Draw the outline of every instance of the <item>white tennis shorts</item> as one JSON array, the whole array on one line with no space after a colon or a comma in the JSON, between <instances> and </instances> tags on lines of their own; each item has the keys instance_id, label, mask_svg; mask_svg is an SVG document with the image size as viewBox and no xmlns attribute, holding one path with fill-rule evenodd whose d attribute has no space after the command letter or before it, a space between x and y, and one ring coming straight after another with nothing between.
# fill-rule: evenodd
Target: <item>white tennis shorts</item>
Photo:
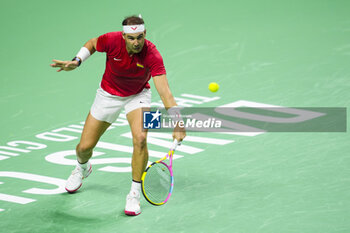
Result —
<instances>
[{"instance_id":1,"label":"white tennis shorts","mask_svg":"<svg viewBox=\"0 0 350 233\"><path fill-rule=\"evenodd\" d=\"M151 101L151 90L146 88L139 93L131 96L125 97L116 96L104 91L101 87L97 89L96 97L93 104L90 110L90 114L97 120L104 121L110 123L114 123L118 117L124 107L126 114L136 109L141 108L145 108L150 107Z\"/></svg>"}]
</instances>

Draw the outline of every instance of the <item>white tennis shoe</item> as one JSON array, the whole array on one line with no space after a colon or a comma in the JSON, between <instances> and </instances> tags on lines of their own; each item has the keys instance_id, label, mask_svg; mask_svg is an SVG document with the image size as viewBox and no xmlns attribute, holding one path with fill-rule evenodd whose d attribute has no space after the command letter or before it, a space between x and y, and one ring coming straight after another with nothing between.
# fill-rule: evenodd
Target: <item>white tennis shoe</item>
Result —
<instances>
[{"instance_id":1,"label":"white tennis shoe","mask_svg":"<svg viewBox=\"0 0 350 233\"><path fill-rule=\"evenodd\" d=\"M81 168L78 164L72 172L67 181L66 184L65 188L67 192L72 193L76 192L82 185L82 180L90 175L92 171L92 167L90 162L87 162L87 168L85 169Z\"/></svg>"},{"instance_id":2,"label":"white tennis shoe","mask_svg":"<svg viewBox=\"0 0 350 233\"><path fill-rule=\"evenodd\" d=\"M125 214L131 216L136 216L140 214L141 213L140 202L140 193L137 194L137 193L131 191L127 196L126 199Z\"/></svg>"}]
</instances>

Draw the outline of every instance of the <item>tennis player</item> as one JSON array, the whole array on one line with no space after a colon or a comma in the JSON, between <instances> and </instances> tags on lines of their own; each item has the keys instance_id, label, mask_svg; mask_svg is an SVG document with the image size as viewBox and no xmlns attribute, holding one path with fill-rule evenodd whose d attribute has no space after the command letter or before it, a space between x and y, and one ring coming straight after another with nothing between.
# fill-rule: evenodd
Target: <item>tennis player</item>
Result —
<instances>
[{"instance_id":1,"label":"tennis player","mask_svg":"<svg viewBox=\"0 0 350 233\"><path fill-rule=\"evenodd\" d=\"M149 81L152 77L158 93L170 116L178 114L177 105L168 84L162 57L153 43L145 39L146 31L143 19L139 16L129 16L122 21L123 31L111 32L89 40L80 50L72 61L53 60L52 68L60 68L56 71L70 71L75 69L96 51L106 53L106 67L93 104L87 117L80 141L76 148L77 165L68 179L65 188L70 194L76 191L82 186L82 180L88 177L92 170L89 160L92 156L93 150L100 138L106 130L118 117L124 107L127 119L131 129L133 139L132 172L132 179L131 189L126 199L125 214L130 215L137 215L141 213L140 202L141 185L140 180L148 162L147 133L142 127L143 120L142 108L150 108L151 100L151 93ZM182 141L186 135L185 129L176 126L173 133L173 138Z\"/></svg>"}]
</instances>

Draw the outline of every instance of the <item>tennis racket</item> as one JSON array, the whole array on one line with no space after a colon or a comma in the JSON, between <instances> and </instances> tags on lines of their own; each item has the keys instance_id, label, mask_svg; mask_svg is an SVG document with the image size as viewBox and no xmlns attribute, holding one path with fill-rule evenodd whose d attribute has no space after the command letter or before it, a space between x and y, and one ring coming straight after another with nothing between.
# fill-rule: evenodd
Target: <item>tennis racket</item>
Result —
<instances>
[{"instance_id":1,"label":"tennis racket","mask_svg":"<svg viewBox=\"0 0 350 233\"><path fill-rule=\"evenodd\" d=\"M174 182L172 166L173 154L177 147L180 143L175 139L172 146L169 151L168 154L159 160L154 162L150 165L147 168L143 174L141 180L142 191L143 195L148 202L152 204L157 206L165 204L169 199L172 193L173 189ZM165 161L168 157L169 161L169 164L166 164Z\"/></svg>"}]
</instances>

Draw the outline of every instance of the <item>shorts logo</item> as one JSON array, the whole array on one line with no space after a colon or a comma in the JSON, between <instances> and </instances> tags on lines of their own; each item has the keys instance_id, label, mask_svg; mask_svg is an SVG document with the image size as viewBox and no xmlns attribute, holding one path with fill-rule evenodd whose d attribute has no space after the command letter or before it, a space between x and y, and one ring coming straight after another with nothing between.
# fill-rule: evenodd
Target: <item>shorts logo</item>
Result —
<instances>
[{"instance_id":1,"label":"shorts logo","mask_svg":"<svg viewBox=\"0 0 350 233\"><path fill-rule=\"evenodd\" d=\"M137 66L141 68L145 68L144 67L142 64L138 63L136 63Z\"/></svg>"},{"instance_id":2,"label":"shorts logo","mask_svg":"<svg viewBox=\"0 0 350 233\"><path fill-rule=\"evenodd\" d=\"M143 114L143 128L146 129L160 129L161 127L161 114L158 109L155 113L155 111L144 111Z\"/></svg>"}]
</instances>

